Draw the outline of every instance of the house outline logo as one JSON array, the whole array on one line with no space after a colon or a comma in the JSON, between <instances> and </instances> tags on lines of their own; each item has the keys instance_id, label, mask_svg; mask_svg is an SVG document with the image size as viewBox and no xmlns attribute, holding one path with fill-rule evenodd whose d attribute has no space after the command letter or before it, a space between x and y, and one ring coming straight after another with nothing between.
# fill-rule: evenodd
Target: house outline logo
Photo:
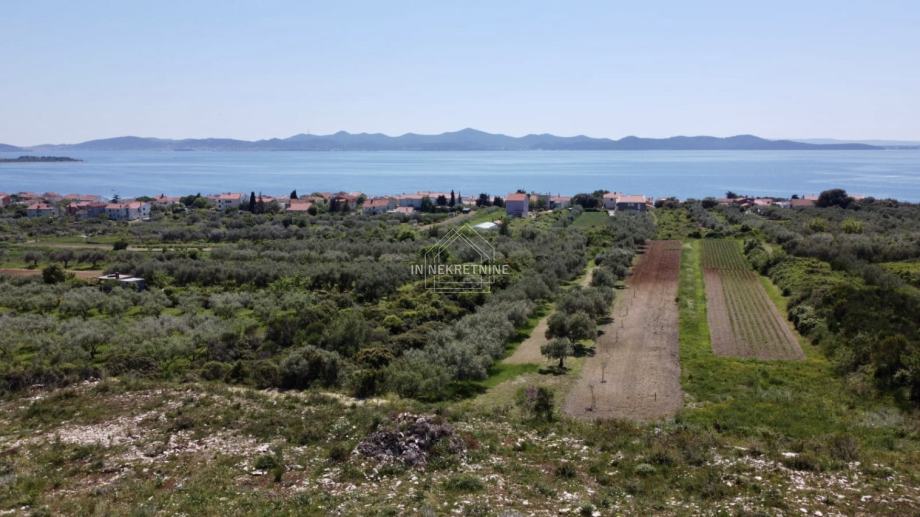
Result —
<instances>
[{"instance_id":1,"label":"house outline logo","mask_svg":"<svg viewBox=\"0 0 920 517\"><path fill-rule=\"evenodd\" d=\"M481 293L490 292L494 274L506 274L507 266L497 267L493 265L496 253L495 248L478 232L468 224L451 227L447 234L437 241L435 245L425 251L422 269L426 289L439 292L460 293ZM466 246L476 254L479 263L472 263L448 265L446 259L446 253L455 246ZM444 277L462 275L460 280Z\"/></svg>"}]
</instances>

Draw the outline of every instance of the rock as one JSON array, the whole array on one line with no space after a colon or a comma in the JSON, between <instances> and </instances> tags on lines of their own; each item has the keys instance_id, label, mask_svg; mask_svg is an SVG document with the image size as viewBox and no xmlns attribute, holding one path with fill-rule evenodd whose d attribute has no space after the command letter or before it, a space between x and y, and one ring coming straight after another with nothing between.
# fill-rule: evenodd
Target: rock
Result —
<instances>
[{"instance_id":1,"label":"rock","mask_svg":"<svg viewBox=\"0 0 920 517\"><path fill-rule=\"evenodd\" d=\"M402 413L396 417L392 425L382 426L362 440L355 449L358 453L382 462L397 461L409 466L423 466L427 463L429 454L434 447L443 441L445 445L444 450L449 453L454 454L462 452L464 448L463 442L449 424L443 423L431 416Z\"/></svg>"}]
</instances>

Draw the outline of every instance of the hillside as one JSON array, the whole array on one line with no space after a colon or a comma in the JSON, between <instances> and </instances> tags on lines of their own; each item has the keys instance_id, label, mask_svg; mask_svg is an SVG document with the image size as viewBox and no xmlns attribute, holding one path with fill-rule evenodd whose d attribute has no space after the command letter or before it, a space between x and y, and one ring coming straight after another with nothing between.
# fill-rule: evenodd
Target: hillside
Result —
<instances>
[{"instance_id":1,"label":"hillside","mask_svg":"<svg viewBox=\"0 0 920 517\"><path fill-rule=\"evenodd\" d=\"M783 140L769 140L751 135L740 135L724 138L708 136L678 136L658 139L630 136L617 140L584 136L563 137L549 134L531 134L520 137L489 133L468 128L459 131L430 135L409 133L398 136L390 136L378 133L350 133L343 131L328 135L298 134L290 137L252 141L218 138L176 140L127 136L96 140L73 144L34 146L35 150L145 151L329 151L333 150L352 151L487 151L510 150L612 150L623 151L646 150L872 150L880 147L857 143L827 144L816 144Z\"/></svg>"}]
</instances>

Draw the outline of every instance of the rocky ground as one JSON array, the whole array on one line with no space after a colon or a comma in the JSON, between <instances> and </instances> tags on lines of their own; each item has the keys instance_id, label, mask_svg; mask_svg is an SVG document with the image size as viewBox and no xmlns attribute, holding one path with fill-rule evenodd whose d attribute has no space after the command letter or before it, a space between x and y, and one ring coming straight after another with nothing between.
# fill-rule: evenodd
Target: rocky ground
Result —
<instances>
[{"instance_id":1,"label":"rocky ground","mask_svg":"<svg viewBox=\"0 0 920 517\"><path fill-rule=\"evenodd\" d=\"M648 426L622 423L585 424L567 420L544 423L527 420L512 407L495 409L487 413L418 406L393 399L360 404L319 393L281 394L208 385L153 385L109 380L7 400L0 405L0 514L169 513L250 513L484 515L599 515L636 513L681 514L703 512L845 515L857 513L912 514L920 510L920 481L903 463L883 464L852 451L850 460L829 462L805 452L730 444L713 433L675 424Z\"/></svg>"}]
</instances>

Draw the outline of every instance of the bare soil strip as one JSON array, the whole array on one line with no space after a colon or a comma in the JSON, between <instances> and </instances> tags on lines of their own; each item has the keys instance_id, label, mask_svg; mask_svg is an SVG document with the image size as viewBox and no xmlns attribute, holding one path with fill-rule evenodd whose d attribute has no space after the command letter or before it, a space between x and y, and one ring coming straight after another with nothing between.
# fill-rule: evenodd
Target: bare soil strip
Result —
<instances>
[{"instance_id":1,"label":"bare soil strip","mask_svg":"<svg viewBox=\"0 0 920 517\"><path fill-rule=\"evenodd\" d=\"M671 417L681 409L683 400L680 382L677 297L681 249L681 242L673 241L652 241L636 265L624 291L619 292L612 314L613 322L601 327L602 333L598 339L595 355L586 360L580 376L565 401L564 410L570 416L587 420L620 419L648 421Z\"/></svg>"},{"instance_id":2,"label":"bare soil strip","mask_svg":"<svg viewBox=\"0 0 920 517\"><path fill-rule=\"evenodd\" d=\"M712 348L714 353L721 356L732 356L737 354L739 346L735 338L728 309L726 308L721 276L718 270L712 269L704 269L704 277L707 313Z\"/></svg>"},{"instance_id":3,"label":"bare soil strip","mask_svg":"<svg viewBox=\"0 0 920 517\"><path fill-rule=\"evenodd\" d=\"M4 275L12 277L28 277L41 276L43 270L39 269L9 268L0 269L0 275ZM84 280L94 280L103 274L103 270L68 270L65 272L74 274L76 278Z\"/></svg>"}]
</instances>

